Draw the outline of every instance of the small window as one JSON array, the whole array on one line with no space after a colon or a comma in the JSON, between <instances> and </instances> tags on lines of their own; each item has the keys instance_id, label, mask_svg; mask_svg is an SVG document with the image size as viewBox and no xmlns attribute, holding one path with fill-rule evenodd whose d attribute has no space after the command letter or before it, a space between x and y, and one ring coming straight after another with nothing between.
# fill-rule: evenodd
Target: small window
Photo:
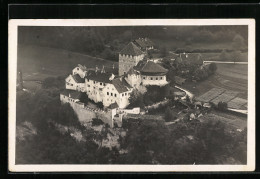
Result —
<instances>
[{"instance_id":1,"label":"small window","mask_svg":"<svg viewBox=\"0 0 260 179\"><path fill-rule=\"evenodd\" d=\"M109 95L109 92L107 92L107 95Z\"/></svg>"},{"instance_id":2,"label":"small window","mask_svg":"<svg viewBox=\"0 0 260 179\"><path fill-rule=\"evenodd\" d=\"M87 79L88 82L91 80Z\"/></svg>"},{"instance_id":3,"label":"small window","mask_svg":"<svg viewBox=\"0 0 260 179\"><path fill-rule=\"evenodd\" d=\"M102 85L102 83L99 84Z\"/></svg>"},{"instance_id":4,"label":"small window","mask_svg":"<svg viewBox=\"0 0 260 179\"><path fill-rule=\"evenodd\" d=\"M95 90L95 87L94 88Z\"/></svg>"},{"instance_id":5,"label":"small window","mask_svg":"<svg viewBox=\"0 0 260 179\"><path fill-rule=\"evenodd\" d=\"M94 85L96 83L94 80Z\"/></svg>"},{"instance_id":6,"label":"small window","mask_svg":"<svg viewBox=\"0 0 260 179\"><path fill-rule=\"evenodd\" d=\"M147 78L143 77L144 80Z\"/></svg>"},{"instance_id":7,"label":"small window","mask_svg":"<svg viewBox=\"0 0 260 179\"><path fill-rule=\"evenodd\" d=\"M150 79L153 80L152 76Z\"/></svg>"},{"instance_id":8,"label":"small window","mask_svg":"<svg viewBox=\"0 0 260 179\"><path fill-rule=\"evenodd\" d=\"M70 85L73 86L73 84Z\"/></svg>"},{"instance_id":9,"label":"small window","mask_svg":"<svg viewBox=\"0 0 260 179\"><path fill-rule=\"evenodd\" d=\"M164 77L160 77L161 81L163 78Z\"/></svg>"},{"instance_id":10,"label":"small window","mask_svg":"<svg viewBox=\"0 0 260 179\"><path fill-rule=\"evenodd\" d=\"M79 70L79 68L76 69Z\"/></svg>"},{"instance_id":11,"label":"small window","mask_svg":"<svg viewBox=\"0 0 260 179\"><path fill-rule=\"evenodd\" d=\"M156 79L157 80L158 80L157 76Z\"/></svg>"},{"instance_id":12,"label":"small window","mask_svg":"<svg viewBox=\"0 0 260 179\"><path fill-rule=\"evenodd\" d=\"M113 96L113 93L111 93L111 96Z\"/></svg>"},{"instance_id":13,"label":"small window","mask_svg":"<svg viewBox=\"0 0 260 179\"><path fill-rule=\"evenodd\" d=\"M90 85L87 86L90 87Z\"/></svg>"},{"instance_id":14,"label":"small window","mask_svg":"<svg viewBox=\"0 0 260 179\"><path fill-rule=\"evenodd\" d=\"M109 101L109 99L106 100Z\"/></svg>"},{"instance_id":15,"label":"small window","mask_svg":"<svg viewBox=\"0 0 260 179\"><path fill-rule=\"evenodd\" d=\"M114 96L117 97L116 93Z\"/></svg>"},{"instance_id":16,"label":"small window","mask_svg":"<svg viewBox=\"0 0 260 179\"><path fill-rule=\"evenodd\" d=\"M121 95L124 96L124 94Z\"/></svg>"},{"instance_id":17,"label":"small window","mask_svg":"<svg viewBox=\"0 0 260 179\"><path fill-rule=\"evenodd\" d=\"M127 96L127 93L125 93L125 96Z\"/></svg>"}]
</instances>

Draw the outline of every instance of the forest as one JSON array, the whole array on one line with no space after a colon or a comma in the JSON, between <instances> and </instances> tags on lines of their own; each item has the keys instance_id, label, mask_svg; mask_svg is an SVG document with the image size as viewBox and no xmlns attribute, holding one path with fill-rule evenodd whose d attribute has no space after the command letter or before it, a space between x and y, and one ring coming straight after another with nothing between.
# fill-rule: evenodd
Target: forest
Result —
<instances>
[{"instance_id":1,"label":"forest","mask_svg":"<svg viewBox=\"0 0 260 179\"><path fill-rule=\"evenodd\" d=\"M110 26L92 27L27 27L23 26L18 28L18 43L20 44L42 46L62 49L81 53L103 58L108 60L117 61L118 52L129 42L138 38L149 37L154 43L156 48L160 49L164 49L166 48L171 51L182 52L184 48L186 52L216 52L220 53L224 50L230 51L237 50L247 51L247 35L247 26L135 26L127 27L129 26L108 27ZM213 43L215 45L211 47Z\"/></svg>"},{"instance_id":2,"label":"forest","mask_svg":"<svg viewBox=\"0 0 260 179\"><path fill-rule=\"evenodd\" d=\"M123 121L123 125L121 130L126 131L126 136L120 136L118 140L120 147L118 148L114 147L110 150L109 148L100 146L96 141L101 141L107 138L110 129L106 126L101 132L97 132L89 128L85 128L78 120L76 115L69 104L61 104L59 100L59 77L50 85L46 85L41 89L33 93L22 91L17 91L17 129L27 123L31 123L36 132L29 135L25 135L23 139L17 133L16 152L16 163L19 164L195 164L246 164L246 140L247 128L240 132L228 129L226 125L220 121L207 120L203 123L197 120L187 120L181 121L171 126L166 126L164 121L156 120L142 120L130 119ZM79 141L72 137L71 130L61 133L55 124L59 124L65 126L76 129L82 133L86 140ZM93 119L93 125L103 125L103 123L99 123L97 119ZM49 79L46 83L50 84Z\"/></svg>"}]
</instances>

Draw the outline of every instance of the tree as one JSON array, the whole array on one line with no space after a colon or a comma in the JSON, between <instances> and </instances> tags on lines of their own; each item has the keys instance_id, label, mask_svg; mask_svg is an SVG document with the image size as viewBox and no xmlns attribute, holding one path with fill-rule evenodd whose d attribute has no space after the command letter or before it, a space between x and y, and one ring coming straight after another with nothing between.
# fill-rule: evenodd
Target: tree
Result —
<instances>
[{"instance_id":1,"label":"tree","mask_svg":"<svg viewBox=\"0 0 260 179\"><path fill-rule=\"evenodd\" d=\"M166 47L164 46L163 46L160 51L161 51L162 58L163 57L169 56L168 55L169 53Z\"/></svg>"},{"instance_id":2,"label":"tree","mask_svg":"<svg viewBox=\"0 0 260 179\"><path fill-rule=\"evenodd\" d=\"M130 95L129 102L130 103L129 107L139 107L143 108L144 106L144 101L143 96L138 90L134 89Z\"/></svg>"},{"instance_id":3,"label":"tree","mask_svg":"<svg viewBox=\"0 0 260 179\"><path fill-rule=\"evenodd\" d=\"M169 108L171 107L167 107L165 113L165 121L167 122L171 121L175 118L177 117L175 116L174 115L171 109Z\"/></svg>"},{"instance_id":4,"label":"tree","mask_svg":"<svg viewBox=\"0 0 260 179\"><path fill-rule=\"evenodd\" d=\"M241 35L237 34L233 39L232 45L233 49L237 51L237 50L241 50L245 45L244 43L244 39Z\"/></svg>"},{"instance_id":5,"label":"tree","mask_svg":"<svg viewBox=\"0 0 260 179\"><path fill-rule=\"evenodd\" d=\"M224 102L220 101L218 104L218 109L222 111L223 111L227 110L227 106L228 107L226 102Z\"/></svg>"},{"instance_id":6,"label":"tree","mask_svg":"<svg viewBox=\"0 0 260 179\"><path fill-rule=\"evenodd\" d=\"M216 63L210 63L209 68L209 70L213 75L217 69L217 67Z\"/></svg>"},{"instance_id":7,"label":"tree","mask_svg":"<svg viewBox=\"0 0 260 179\"><path fill-rule=\"evenodd\" d=\"M219 60L222 61L228 61L229 59L229 57L226 51L227 50L222 50L221 54L219 56Z\"/></svg>"}]
</instances>

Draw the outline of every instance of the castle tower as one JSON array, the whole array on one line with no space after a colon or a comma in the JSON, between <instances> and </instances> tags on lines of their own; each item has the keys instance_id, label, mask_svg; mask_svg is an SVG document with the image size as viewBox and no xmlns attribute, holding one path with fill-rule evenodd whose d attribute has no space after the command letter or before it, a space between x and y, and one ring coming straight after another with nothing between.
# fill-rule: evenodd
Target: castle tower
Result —
<instances>
[{"instance_id":1,"label":"castle tower","mask_svg":"<svg viewBox=\"0 0 260 179\"><path fill-rule=\"evenodd\" d=\"M127 46L122 49L122 50L119 54L119 74L120 76L126 74L124 73L128 72L130 68L136 65L140 61L144 58L144 53L132 42L130 42Z\"/></svg>"}]
</instances>

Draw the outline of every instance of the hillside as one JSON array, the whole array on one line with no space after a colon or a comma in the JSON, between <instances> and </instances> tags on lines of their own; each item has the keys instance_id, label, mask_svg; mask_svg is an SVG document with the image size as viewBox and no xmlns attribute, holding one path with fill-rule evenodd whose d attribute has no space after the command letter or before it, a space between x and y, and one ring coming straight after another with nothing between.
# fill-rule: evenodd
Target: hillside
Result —
<instances>
[{"instance_id":1,"label":"hillside","mask_svg":"<svg viewBox=\"0 0 260 179\"><path fill-rule=\"evenodd\" d=\"M110 61L99 58L92 57L88 55L69 51L55 48L51 48L27 45L18 45L18 69L23 71L25 77L28 75L33 76L37 76L37 78L44 78L50 75L53 76L63 76L69 74L73 68L79 64L85 65L87 67L94 67L97 65L100 69L103 65L106 66L112 67L113 65L118 66L117 62Z\"/></svg>"}]
</instances>

